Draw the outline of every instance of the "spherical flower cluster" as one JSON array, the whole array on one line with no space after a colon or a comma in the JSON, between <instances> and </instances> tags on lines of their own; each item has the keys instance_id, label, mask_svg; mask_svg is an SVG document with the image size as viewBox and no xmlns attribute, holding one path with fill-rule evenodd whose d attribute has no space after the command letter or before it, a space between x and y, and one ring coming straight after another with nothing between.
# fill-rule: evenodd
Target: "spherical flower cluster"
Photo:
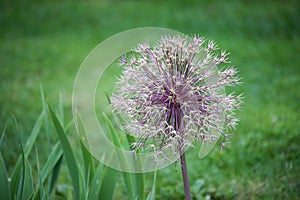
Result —
<instances>
[{"instance_id":1,"label":"spherical flower cluster","mask_svg":"<svg viewBox=\"0 0 300 200\"><path fill-rule=\"evenodd\" d=\"M123 67L123 72L116 85L115 90L111 98L111 104L114 113L122 117L123 121L124 130L139 139L132 145L136 148L146 149L150 147L158 149L168 145L172 145L177 149L192 145L193 141L208 142L216 141L222 135L225 139L231 134L227 134L228 130L234 128L237 121L234 112L240 105L241 101L241 95L230 94L226 95L224 87L238 84L239 80L236 69L230 66L226 67L226 63L229 63L228 54L224 51L219 51L215 43L196 36L192 37L182 36L164 36L157 45L152 47L147 43L139 44L132 54L129 58L124 57L120 65Z\"/></svg>"}]
</instances>

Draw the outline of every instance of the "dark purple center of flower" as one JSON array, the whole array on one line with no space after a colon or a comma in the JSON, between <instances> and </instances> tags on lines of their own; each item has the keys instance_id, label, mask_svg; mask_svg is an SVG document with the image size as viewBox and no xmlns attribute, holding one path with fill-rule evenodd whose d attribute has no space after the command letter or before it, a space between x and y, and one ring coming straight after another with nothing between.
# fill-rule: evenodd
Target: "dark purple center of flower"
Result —
<instances>
[{"instance_id":1,"label":"dark purple center of flower","mask_svg":"<svg viewBox=\"0 0 300 200\"><path fill-rule=\"evenodd\" d=\"M164 91L154 94L150 95L149 99L150 105L162 105L164 110L165 110L165 114L166 130L167 135L170 136L174 137L176 133L171 133L172 131L171 132L172 129L176 131L177 132L180 128L183 116L183 112L182 111L180 102L178 101L178 97L175 92L168 89L169 88L164 87L162 91ZM173 128L168 130L167 126L172 126Z\"/></svg>"}]
</instances>

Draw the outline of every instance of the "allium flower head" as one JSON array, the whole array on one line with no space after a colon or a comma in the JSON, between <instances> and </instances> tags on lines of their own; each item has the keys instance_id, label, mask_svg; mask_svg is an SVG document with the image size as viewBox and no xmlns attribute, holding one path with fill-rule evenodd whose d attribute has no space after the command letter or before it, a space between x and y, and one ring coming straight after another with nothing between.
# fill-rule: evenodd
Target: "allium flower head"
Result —
<instances>
[{"instance_id":1,"label":"allium flower head","mask_svg":"<svg viewBox=\"0 0 300 200\"><path fill-rule=\"evenodd\" d=\"M147 43L139 44L129 59L124 56L120 64L123 68L123 72L116 86L114 93L111 98L111 104L114 112L120 116L125 120L124 126L124 130L138 138L138 142L133 144L135 148L140 148L145 149L149 147L161 148L167 145L174 145L175 148L189 146L196 140L203 142L207 142L216 141L221 134L226 138L230 134L226 134L227 130L235 127L237 120L234 115L234 110L238 108L240 104L240 96L232 94L226 95L224 87L239 84L239 79L236 75L237 71L234 67L224 66L229 63L228 54L224 51L219 51L215 43L196 36L191 38L186 36L164 36L157 45L152 47Z\"/></svg>"}]
</instances>

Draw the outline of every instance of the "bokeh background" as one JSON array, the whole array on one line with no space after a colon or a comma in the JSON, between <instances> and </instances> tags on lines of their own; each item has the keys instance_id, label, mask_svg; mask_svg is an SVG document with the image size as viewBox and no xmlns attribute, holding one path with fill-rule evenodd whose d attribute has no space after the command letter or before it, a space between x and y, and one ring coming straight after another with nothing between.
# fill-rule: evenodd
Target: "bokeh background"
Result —
<instances>
[{"instance_id":1,"label":"bokeh background","mask_svg":"<svg viewBox=\"0 0 300 200\"><path fill-rule=\"evenodd\" d=\"M25 141L42 107L40 89L42 87L49 102L56 104L60 97L63 101L66 118L71 120L71 99L73 82L80 64L91 50L100 42L112 35L132 28L152 26L170 28L186 34L198 34L214 40L223 48L231 52L230 58L233 64L239 69L243 84L235 90L245 95L243 109L238 112L240 123L235 131L230 148L222 152L217 148L207 157L201 160L197 158L197 153L190 150L187 154L187 162L193 196L199 199L206 197L214 199L297 199L300 195L300 45L300 3L296 0L283 1L277 0L255 1L245 0L219 1L215 0L207 1L188 0L184 1L164 0L132 0L42 1L0 0L0 133L6 125L6 136L1 147L3 155L9 164L8 169L14 165L18 152L19 141ZM157 183L157 199L183 199L180 165L175 164L158 172ZM43 146L43 138L38 145ZM70 179L65 178L66 183Z\"/></svg>"}]
</instances>

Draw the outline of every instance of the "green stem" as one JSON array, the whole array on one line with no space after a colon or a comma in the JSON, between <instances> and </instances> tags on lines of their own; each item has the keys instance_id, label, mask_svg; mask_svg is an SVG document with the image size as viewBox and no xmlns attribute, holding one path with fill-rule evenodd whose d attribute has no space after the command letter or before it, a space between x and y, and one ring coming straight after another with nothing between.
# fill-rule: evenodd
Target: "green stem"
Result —
<instances>
[{"instance_id":1,"label":"green stem","mask_svg":"<svg viewBox=\"0 0 300 200\"><path fill-rule=\"evenodd\" d=\"M181 156L180 157L181 163L182 175L184 183L184 188L185 196L186 200L191 200L190 189L189 181L188 180L188 176L185 157L185 152L183 152L185 151L181 152Z\"/></svg>"}]
</instances>

